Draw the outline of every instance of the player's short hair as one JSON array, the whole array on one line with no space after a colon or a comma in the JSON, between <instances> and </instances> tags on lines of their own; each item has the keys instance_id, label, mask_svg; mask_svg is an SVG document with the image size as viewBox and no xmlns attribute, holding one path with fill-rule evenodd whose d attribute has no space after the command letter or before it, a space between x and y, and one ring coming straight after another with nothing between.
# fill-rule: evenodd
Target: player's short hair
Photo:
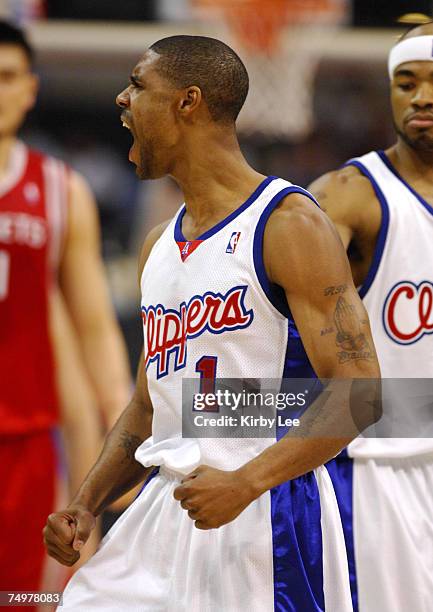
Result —
<instances>
[{"instance_id":1,"label":"player's short hair","mask_svg":"<svg viewBox=\"0 0 433 612\"><path fill-rule=\"evenodd\" d=\"M177 35L162 39L154 43L150 48L161 56L157 64L157 69L161 75L168 79L175 87L182 88L194 85L200 88L213 120L224 122L235 122L248 94L249 80L247 70L238 55L227 45L221 41L210 37L183 35Z\"/></svg>"},{"instance_id":2,"label":"player's short hair","mask_svg":"<svg viewBox=\"0 0 433 612\"><path fill-rule=\"evenodd\" d=\"M34 62L34 52L23 31L17 27L4 20L0 20L0 44L6 44L18 46L23 50L29 62L30 66L32 66Z\"/></svg>"}]
</instances>

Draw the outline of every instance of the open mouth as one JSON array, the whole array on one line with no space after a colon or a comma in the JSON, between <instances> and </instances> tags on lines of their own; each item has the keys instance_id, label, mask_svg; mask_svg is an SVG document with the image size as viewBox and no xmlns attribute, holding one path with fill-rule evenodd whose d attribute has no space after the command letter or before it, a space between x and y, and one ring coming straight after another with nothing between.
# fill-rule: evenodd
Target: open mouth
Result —
<instances>
[{"instance_id":1,"label":"open mouth","mask_svg":"<svg viewBox=\"0 0 433 612\"><path fill-rule=\"evenodd\" d=\"M123 127L124 127L130 131L132 136L133 136L133 143L131 147L130 148L128 157L131 162L135 163L134 157L134 153L135 139L134 134L125 114L122 114L120 118Z\"/></svg>"},{"instance_id":2,"label":"open mouth","mask_svg":"<svg viewBox=\"0 0 433 612\"><path fill-rule=\"evenodd\" d=\"M122 121L122 126L126 128L131 131L131 127L129 122L128 121L126 113L122 113L120 117L121 123Z\"/></svg>"}]
</instances>

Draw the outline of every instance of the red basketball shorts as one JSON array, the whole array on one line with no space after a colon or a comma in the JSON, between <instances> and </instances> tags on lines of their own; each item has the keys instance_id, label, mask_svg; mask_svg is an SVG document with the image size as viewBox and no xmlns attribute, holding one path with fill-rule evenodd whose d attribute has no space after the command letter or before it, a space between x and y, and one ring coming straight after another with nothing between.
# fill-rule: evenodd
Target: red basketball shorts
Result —
<instances>
[{"instance_id":1,"label":"red basketball shorts","mask_svg":"<svg viewBox=\"0 0 433 612\"><path fill-rule=\"evenodd\" d=\"M57 465L57 456L52 432L48 430L27 435L11 437L0 437L0 481L3 489L0 498L0 591L40 591L43 567L45 559L45 550L43 544L42 533L47 517L54 509Z\"/></svg>"}]
</instances>

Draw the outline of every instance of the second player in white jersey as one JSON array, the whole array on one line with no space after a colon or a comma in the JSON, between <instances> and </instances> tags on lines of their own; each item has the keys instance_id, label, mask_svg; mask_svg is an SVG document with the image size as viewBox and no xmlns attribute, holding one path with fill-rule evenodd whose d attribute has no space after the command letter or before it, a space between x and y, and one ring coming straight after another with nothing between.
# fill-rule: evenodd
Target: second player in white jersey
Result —
<instances>
[{"instance_id":1,"label":"second player in white jersey","mask_svg":"<svg viewBox=\"0 0 433 612\"><path fill-rule=\"evenodd\" d=\"M433 189L433 96L432 73L433 24L427 24L410 30L392 49L389 58L389 69L393 120L397 133L397 142L385 151L372 152L348 162L346 166L317 180L311 187L336 225L349 255L353 277L369 314L383 379L384 415L380 423L370 429L369 437L360 437L350 444L347 451L328 464L343 518L348 555L354 609L363 612L428 612L431 608L431 593L433 589L433 456L431 403L429 389L433 375Z\"/></svg>"},{"instance_id":2,"label":"second player in white jersey","mask_svg":"<svg viewBox=\"0 0 433 612\"><path fill-rule=\"evenodd\" d=\"M381 223L370 268L360 291L369 315L379 361L381 365L384 412L382 428L374 426L352 442L345 453L327 465L332 478L341 510L348 552L354 612L404 612L409 609L428 612L433 576L431 565L433 538L433 442L431 421L420 430L418 410L424 413L426 402L419 379L431 379L433 372L433 280L431 264L433 256L433 207L399 176L385 152L379 151L348 161L346 168L356 168L369 182L381 209ZM402 380L414 378L414 384Z\"/></svg>"},{"instance_id":3,"label":"second player in white jersey","mask_svg":"<svg viewBox=\"0 0 433 612\"><path fill-rule=\"evenodd\" d=\"M384 397L389 405L385 408L390 420L395 412L394 427L397 437L392 437L392 431L384 431L387 437L378 438L370 437L359 438L352 442L348 450L350 457L405 457L433 453L433 437L427 437L432 430L425 430L425 438L405 436L405 432L417 432L417 404L422 407L426 398L419 398L421 403L417 402L417 388L399 398L398 394L401 388L394 380L404 378L431 378L433 373L433 271L431 263L433 259L433 207L398 174L385 152L379 150L350 161L347 165L356 167L371 183L381 207L382 219L372 263L360 292L370 317L372 331L383 377L391 380L383 382Z\"/></svg>"}]
</instances>

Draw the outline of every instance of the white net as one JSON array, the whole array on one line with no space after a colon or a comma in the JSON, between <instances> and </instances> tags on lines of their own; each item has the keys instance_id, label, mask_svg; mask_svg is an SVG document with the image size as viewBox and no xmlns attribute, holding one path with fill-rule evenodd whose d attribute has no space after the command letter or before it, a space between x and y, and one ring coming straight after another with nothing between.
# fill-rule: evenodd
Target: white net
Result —
<instances>
[{"instance_id":1,"label":"white net","mask_svg":"<svg viewBox=\"0 0 433 612\"><path fill-rule=\"evenodd\" d=\"M239 130L248 136L260 134L276 138L301 139L309 133L313 125L313 84L319 60L319 54L312 51L308 44L309 34L299 28L293 29L285 36L278 52L271 56L265 53L244 53L244 60L250 76L250 92L239 119ZM239 49L241 56L243 50Z\"/></svg>"},{"instance_id":2,"label":"white net","mask_svg":"<svg viewBox=\"0 0 433 612\"><path fill-rule=\"evenodd\" d=\"M313 103L314 80L321 56L321 50L328 39L334 35L335 27L345 19L346 0L277 0L259 3L253 0L221 0L210 5L207 0L200 0L200 17L206 22L206 31L226 42L239 53L246 66L250 76L250 92L238 120L238 129L243 135L295 141L303 139L311 130L314 124Z\"/></svg>"}]
</instances>

